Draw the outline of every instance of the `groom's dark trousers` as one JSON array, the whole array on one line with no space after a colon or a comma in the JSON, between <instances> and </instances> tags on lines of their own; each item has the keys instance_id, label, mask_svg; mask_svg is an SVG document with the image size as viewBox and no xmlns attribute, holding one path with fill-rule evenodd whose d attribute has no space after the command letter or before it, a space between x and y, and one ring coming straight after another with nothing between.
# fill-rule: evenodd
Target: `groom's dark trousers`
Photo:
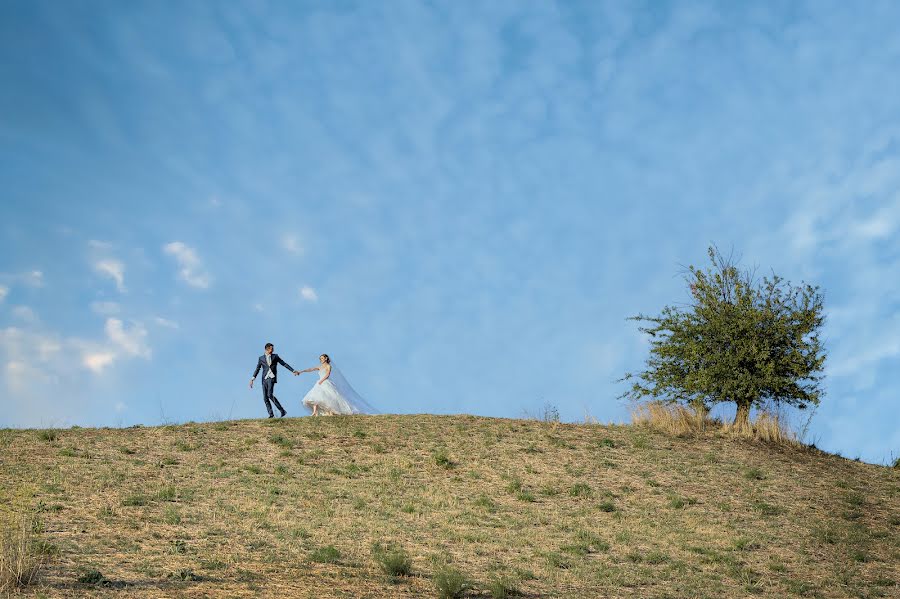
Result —
<instances>
[{"instance_id":1,"label":"groom's dark trousers","mask_svg":"<svg viewBox=\"0 0 900 599\"><path fill-rule=\"evenodd\" d=\"M271 378L264 378L262 382L262 386L264 401L269 416L273 416L272 403L281 413L285 412L278 400L274 395L275 379L270 377Z\"/></svg>"}]
</instances>

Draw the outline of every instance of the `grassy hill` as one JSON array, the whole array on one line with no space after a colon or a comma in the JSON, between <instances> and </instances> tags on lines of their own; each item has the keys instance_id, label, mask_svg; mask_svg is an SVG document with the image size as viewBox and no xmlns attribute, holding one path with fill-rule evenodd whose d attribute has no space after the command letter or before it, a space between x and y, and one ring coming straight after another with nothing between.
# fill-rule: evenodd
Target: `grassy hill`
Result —
<instances>
[{"instance_id":1,"label":"grassy hill","mask_svg":"<svg viewBox=\"0 0 900 599\"><path fill-rule=\"evenodd\" d=\"M501 596L513 590L526 597L900 597L900 470L855 462L817 451L715 437L677 439L632 426L570 425L534 421L424 415L255 420L126 429L0 430L0 484L6 505L28 505L35 511L36 548L49 558L38 581L24 591L32 596L237 597L437 597L436 584L451 585L457 573L472 583L467 596ZM392 580L382 571L372 544L401 546L411 559L411 574ZM393 570L402 570L402 559L394 557Z\"/></svg>"}]
</instances>

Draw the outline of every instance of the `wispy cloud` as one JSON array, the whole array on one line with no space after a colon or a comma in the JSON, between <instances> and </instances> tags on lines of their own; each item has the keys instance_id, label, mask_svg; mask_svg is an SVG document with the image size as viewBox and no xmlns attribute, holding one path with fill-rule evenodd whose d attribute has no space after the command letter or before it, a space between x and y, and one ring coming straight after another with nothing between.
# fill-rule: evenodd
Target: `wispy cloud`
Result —
<instances>
[{"instance_id":1,"label":"wispy cloud","mask_svg":"<svg viewBox=\"0 0 900 599\"><path fill-rule=\"evenodd\" d=\"M292 234L285 234L282 238L282 248L289 253L296 255L303 255L304 250L297 236Z\"/></svg>"},{"instance_id":2,"label":"wispy cloud","mask_svg":"<svg viewBox=\"0 0 900 599\"><path fill-rule=\"evenodd\" d=\"M316 302L318 299L318 295L315 289L308 286L304 286L299 289L299 294L302 299L309 302Z\"/></svg>"},{"instance_id":3,"label":"wispy cloud","mask_svg":"<svg viewBox=\"0 0 900 599\"><path fill-rule=\"evenodd\" d=\"M108 318L106 322L105 329L109 341L126 355L147 358L151 357L151 351L146 341L147 335L147 330L139 322L133 322L130 327L126 327L120 319L114 318Z\"/></svg>"},{"instance_id":4,"label":"wispy cloud","mask_svg":"<svg viewBox=\"0 0 900 599\"><path fill-rule=\"evenodd\" d=\"M174 329L178 329L179 327L178 323L174 321L161 317L155 317L154 321L157 325L165 328Z\"/></svg>"},{"instance_id":5,"label":"wispy cloud","mask_svg":"<svg viewBox=\"0 0 900 599\"><path fill-rule=\"evenodd\" d=\"M94 262L93 266L96 271L114 280L116 284L118 291L125 292L124 280L125 264L119 260L108 258L104 258Z\"/></svg>"},{"instance_id":6,"label":"wispy cloud","mask_svg":"<svg viewBox=\"0 0 900 599\"><path fill-rule=\"evenodd\" d=\"M167 244L163 248L165 253L175 258L180 268L179 273L179 277L188 284L194 287L205 289L209 287L211 283L211 277L205 270L201 261L195 249L179 241L175 241Z\"/></svg>"},{"instance_id":7,"label":"wispy cloud","mask_svg":"<svg viewBox=\"0 0 900 599\"><path fill-rule=\"evenodd\" d=\"M1 285L0 286L0 302L4 301L7 296L9 292L9 288L7 286Z\"/></svg>"},{"instance_id":8,"label":"wispy cloud","mask_svg":"<svg viewBox=\"0 0 900 599\"><path fill-rule=\"evenodd\" d=\"M11 310L12 315L17 319L23 322L28 323L36 322L38 319L37 315L33 309L28 306L22 305L14 306Z\"/></svg>"},{"instance_id":9,"label":"wispy cloud","mask_svg":"<svg viewBox=\"0 0 900 599\"><path fill-rule=\"evenodd\" d=\"M121 309L120 305L116 302L108 301L95 301L90 303L90 309L96 314L105 316L118 314Z\"/></svg>"}]
</instances>

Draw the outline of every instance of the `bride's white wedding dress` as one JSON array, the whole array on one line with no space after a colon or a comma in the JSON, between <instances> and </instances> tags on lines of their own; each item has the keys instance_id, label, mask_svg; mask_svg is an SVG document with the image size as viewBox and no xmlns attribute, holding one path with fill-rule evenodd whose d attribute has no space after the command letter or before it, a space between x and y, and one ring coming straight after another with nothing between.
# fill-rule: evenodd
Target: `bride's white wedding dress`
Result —
<instances>
[{"instance_id":1,"label":"bride's white wedding dress","mask_svg":"<svg viewBox=\"0 0 900 599\"><path fill-rule=\"evenodd\" d=\"M320 384L317 381L302 400L303 405L311 409L317 404L321 412L337 414L377 414L378 412L356 392L332 362L330 376ZM325 377L325 370L319 370L319 382Z\"/></svg>"}]
</instances>

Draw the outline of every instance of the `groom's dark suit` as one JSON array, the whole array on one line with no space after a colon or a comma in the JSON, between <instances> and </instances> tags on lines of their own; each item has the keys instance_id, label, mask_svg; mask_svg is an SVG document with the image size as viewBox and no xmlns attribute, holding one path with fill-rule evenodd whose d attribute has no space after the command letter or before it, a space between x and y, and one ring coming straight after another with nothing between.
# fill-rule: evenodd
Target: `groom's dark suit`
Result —
<instances>
[{"instance_id":1,"label":"groom's dark suit","mask_svg":"<svg viewBox=\"0 0 900 599\"><path fill-rule=\"evenodd\" d=\"M256 368L253 373L252 380L254 380L261 369L263 373L262 385L264 401L269 417L273 417L272 402L278 408L282 416L287 413L274 395L274 386L277 381L278 372L277 368L279 363L290 371L295 370L276 354L272 352L271 357L271 365L268 364L267 355L263 354L259 359ZM273 376L269 378L268 374L270 367Z\"/></svg>"}]
</instances>

